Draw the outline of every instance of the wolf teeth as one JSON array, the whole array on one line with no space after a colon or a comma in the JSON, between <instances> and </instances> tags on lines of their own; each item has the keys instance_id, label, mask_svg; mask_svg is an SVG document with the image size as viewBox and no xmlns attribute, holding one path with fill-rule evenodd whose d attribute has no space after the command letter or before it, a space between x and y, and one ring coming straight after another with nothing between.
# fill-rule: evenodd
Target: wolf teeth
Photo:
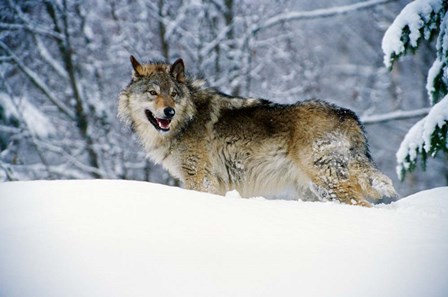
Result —
<instances>
[{"instance_id":1,"label":"wolf teeth","mask_svg":"<svg viewBox=\"0 0 448 297\"><path fill-rule=\"evenodd\" d=\"M160 131L161 130L165 132L167 132L170 128L170 126L171 120L167 119L162 119L154 117L154 116L150 110L146 109L145 112L145 114L148 120L156 129Z\"/></svg>"},{"instance_id":2,"label":"wolf teeth","mask_svg":"<svg viewBox=\"0 0 448 297\"><path fill-rule=\"evenodd\" d=\"M158 126L162 129L168 129L170 125L171 120L162 119L156 118Z\"/></svg>"}]
</instances>

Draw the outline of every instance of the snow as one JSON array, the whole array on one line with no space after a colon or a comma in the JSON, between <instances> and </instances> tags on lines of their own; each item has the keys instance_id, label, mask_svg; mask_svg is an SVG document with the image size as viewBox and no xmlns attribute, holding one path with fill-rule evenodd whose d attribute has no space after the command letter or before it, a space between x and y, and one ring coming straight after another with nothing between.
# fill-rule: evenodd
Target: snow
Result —
<instances>
[{"instance_id":1,"label":"snow","mask_svg":"<svg viewBox=\"0 0 448 297\"><path fill-rule=\"evenodd\" d=\"M383 296L448 296L448 187L434 189L416 194L389 205L378 205L370 209L333 203L268 200L262 198L242 199L236 191L229 192L225 197L143 182L111 180L88 180L84 181L42 181L0 183L0 296L16 297L125 296L258 296Z\"/></svg>"},{"instance_id":2,"label":"snow","mask_svg":"<svg viewBox=\"0 0 448 297\"><path fill-rule=\"evenodd\" d=\"M394 57L402 54L406 51L402 38L404 28L409 28L408 38L409 44L412 48L416 48L419 40L422 36L427 40L430 38L431 32L436 28L430 23L431 13L438 14L443 7L443 0L417 0L408 4L400 13L385 33L382 42L382 47L384 54L384 63L386 67L391 68Z\"/></svg>"}]
</instances>

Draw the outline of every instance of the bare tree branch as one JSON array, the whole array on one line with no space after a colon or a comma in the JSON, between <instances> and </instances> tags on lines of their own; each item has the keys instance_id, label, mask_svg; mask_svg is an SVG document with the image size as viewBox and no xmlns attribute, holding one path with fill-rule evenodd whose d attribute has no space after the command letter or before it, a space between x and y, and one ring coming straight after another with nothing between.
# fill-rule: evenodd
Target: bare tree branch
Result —
<instances>
[{"instance_id":1,"label":"bare tree branch","mask_svg":"<svg viewBox=\"0 0 448 297\"><path fill-rule=\"evenodd\" d=\"M424 116L428 114L431 108L424 108L420 109L412 110L408 111L404 111L400 110L389 113L377 115L361 116L360 121L364 124L373 124L391 121L397 120L401 120L411 118Z\"/></svg>"},{"instance_id":2,"label":"bare tree branch","mask_svg":"<svg viewBox=\"0 0 448 297\"><path fill-rule=\"evenodd\" d=\"M287 21L297 21L313 19L330 17L338 15L342 15L353 11L367 9L379 5L395 1L397 0L370 0L362 2L348 5L322 9L318 9L310 11L302 11L288 12L277 15L268 19L264 22L252 28L251 33L255 34L262 30L266 29Z\"/></svg>"}]
</instances>

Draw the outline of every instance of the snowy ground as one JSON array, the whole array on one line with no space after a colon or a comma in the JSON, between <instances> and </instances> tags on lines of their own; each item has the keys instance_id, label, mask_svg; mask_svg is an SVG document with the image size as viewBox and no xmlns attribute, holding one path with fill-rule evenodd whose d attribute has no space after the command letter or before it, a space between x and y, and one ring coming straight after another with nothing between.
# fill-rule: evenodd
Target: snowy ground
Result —
<instances>
[{"instance_id":1,"label":"snowy ground","mask_svg":"<svg viewBox=\"0 0 448 297\"><path fill-rule=\"evenodd\" d=\"M99 180L95 181L54 181L14 182L0 184L0 297L158 296L230 297L293 296L382 296L425 296L448 296L448 187L422 192L389 205L381 205L370 209L333 203L319 203L254 199L242 199L232 192L223 197L141 182Z\"/></svg>"}]
</instances>

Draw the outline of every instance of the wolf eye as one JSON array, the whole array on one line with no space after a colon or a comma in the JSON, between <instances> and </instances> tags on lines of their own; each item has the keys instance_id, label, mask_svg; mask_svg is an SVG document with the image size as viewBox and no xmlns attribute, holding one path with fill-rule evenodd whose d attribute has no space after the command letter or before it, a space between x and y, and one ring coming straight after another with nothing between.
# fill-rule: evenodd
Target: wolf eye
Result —
<instances>
[{"instance_id":1,"label":"wolf eye","mask_svg":"<svg viewBox=\"0 0 448 297\"><path fill-rule=\"evenodd\" d=\"M157 93L155 90L151 90L150 89L149 94L154 96L158 94Z\"/></svg>"},{"instance_id":2,"label":"wolf eye","mask_svg":"<svg viewBox=\"0 0 448 297\"><path fill-rule=\"evenodd\" d=\"M171 97L173 97L177 96L178 93L174 91L171 93Z\"/></svg>"}]
</instances>

